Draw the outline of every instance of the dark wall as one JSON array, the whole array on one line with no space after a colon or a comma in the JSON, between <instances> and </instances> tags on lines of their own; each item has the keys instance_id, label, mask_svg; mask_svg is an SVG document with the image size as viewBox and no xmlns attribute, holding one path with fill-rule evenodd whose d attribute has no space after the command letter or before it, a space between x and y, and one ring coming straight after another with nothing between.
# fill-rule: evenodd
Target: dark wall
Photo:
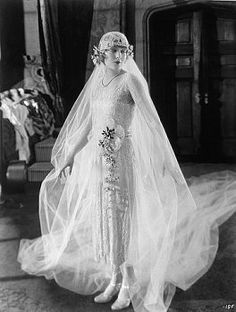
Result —
<instances>
[{"instance_id":1,"label":"dark wall","mask_svg":"<svg viewBox=\"0 0 236 312\"><path fill-rule=\"evenodd\" d=\"M25 54L24 22L23 0L0 0L0 47L1 51L0 70L0 91L2 91L11 88L15 84L23 79L23 73L24 65L22 55Z\"/></svg>"},{"instance_id":2,"label":"dark wall","mask_svg":"<svg viewBox=\"0 0 236 312\"><path fill-rule=\"evenodd\" d=\"M62 80L63 88L62 93L65 104L65 111L67 114L69 110L85 84L85 77L89 43L93 12L93 6L94 0L59 0L59 36L61 41L61 45L63 66Z\"/></svg>"}]
</instances>

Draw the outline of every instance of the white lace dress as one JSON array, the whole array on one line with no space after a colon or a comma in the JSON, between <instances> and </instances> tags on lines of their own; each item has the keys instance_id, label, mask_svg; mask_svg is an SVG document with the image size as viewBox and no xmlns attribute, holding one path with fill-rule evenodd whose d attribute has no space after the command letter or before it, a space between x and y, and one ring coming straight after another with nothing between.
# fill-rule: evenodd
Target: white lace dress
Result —
<instances>
[{"instance_id":1,"label":"white lace dress","mask_svg":"<svg viewBox=\"0 0 236 312\"><path fill-rule=\"evenodd\" d=\"M94 242L96 259L100 261L103 257L107 262L117 265L121 265L127 257L127 251L129 242L130 226L130 222L134 200L134 178L133 174L134 166L134 156L131 141L132 134L130 131L135 105L127 86L126 80L128 74L124 74L116 78L105 88L100 80L93 95L93 125L91 135L93 137L94 146L97 150L97 160L94 169L95 175L90 178L97 182L95 191L97 200L94 210L93 220L94 228ZM97 172L100 177L95 177Z\"/></svg>"}]
</instances>

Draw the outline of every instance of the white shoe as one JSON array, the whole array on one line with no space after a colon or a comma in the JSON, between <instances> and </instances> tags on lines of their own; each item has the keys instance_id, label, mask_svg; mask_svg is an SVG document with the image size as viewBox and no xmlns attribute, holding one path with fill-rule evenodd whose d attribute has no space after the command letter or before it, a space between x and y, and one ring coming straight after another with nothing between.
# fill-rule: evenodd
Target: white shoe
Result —
<instances>
[{"instance_id":1,"label":"white shoe","mask_svg":"<svg viewBox=\"0 0 236 312\"><path fill-rule=\"evenodd\" d=\"M114 310L119 310L127 308L130 304L131 302L129 294L129 287L127 286L122 286L120 289L120 291L117 300L112 304L111 309Z\"/></svg>"},{"instance_id":2,"label":"white shoe","mask_svg":"<svg viewBox=\"0 0 236 312\"><path fill-rule=\"evenodd\" d=\"M105 303L110 302L115 295L119 292L121 285L121 283L116 284L110 283L103 293L100 294L94 298L94 301L97 303Z\"/></svg>"}]
</instances>

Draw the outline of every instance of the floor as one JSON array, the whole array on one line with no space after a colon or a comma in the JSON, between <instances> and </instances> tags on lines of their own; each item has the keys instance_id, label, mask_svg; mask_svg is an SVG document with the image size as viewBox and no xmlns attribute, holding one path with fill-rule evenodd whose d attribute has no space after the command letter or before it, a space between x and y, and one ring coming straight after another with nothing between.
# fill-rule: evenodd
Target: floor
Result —
<instances>
[{"instance_id":1,"label":"floor","mask_svg":"<svg viewBox=\"0 0 236 312\"><path fill-rule=\"evenodd\" d=\"M91 312L110 311L110 304L104 304L98 305L93 302L93 296L81 296L70 292L57 286L54 281L48 281L43 278L36 277L25 274L21 269L16 259L20 238L32 238L36 237L40 234L40 230L38 216L38 198L39 184L28 184L25 188L25 192L9 194L4 196L5 202L0 205L0 312ZM185 292L178 289L168 312L211 312L236 311L236 213L226 222L220 228L220 242L217 256L210 270L195 284L190 289ZM232 170L236 171L236 165L218 164L194 164L186 163L181 166L186 179L193 175L198 175L218 170ZM132 306L124 311L133 311Z\"/></svg>"}]
</instances>

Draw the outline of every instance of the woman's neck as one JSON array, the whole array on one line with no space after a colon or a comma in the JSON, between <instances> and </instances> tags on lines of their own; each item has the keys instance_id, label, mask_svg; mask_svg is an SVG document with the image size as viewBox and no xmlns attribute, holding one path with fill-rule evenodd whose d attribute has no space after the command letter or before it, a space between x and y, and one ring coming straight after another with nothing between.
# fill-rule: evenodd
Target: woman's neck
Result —
<instances>
[{"instance_id":1,"label":"woman's neck","mask_svg":"<svg viewBox=\"0 0 236 312\"><path fill-rule=\"evenodd\" d=\"M121 69L115 70L108 68L105 69L104 78L107 80L114 78L113 77L118 75L120 74L122 70Z\"/></svg>"}]
</instances>

